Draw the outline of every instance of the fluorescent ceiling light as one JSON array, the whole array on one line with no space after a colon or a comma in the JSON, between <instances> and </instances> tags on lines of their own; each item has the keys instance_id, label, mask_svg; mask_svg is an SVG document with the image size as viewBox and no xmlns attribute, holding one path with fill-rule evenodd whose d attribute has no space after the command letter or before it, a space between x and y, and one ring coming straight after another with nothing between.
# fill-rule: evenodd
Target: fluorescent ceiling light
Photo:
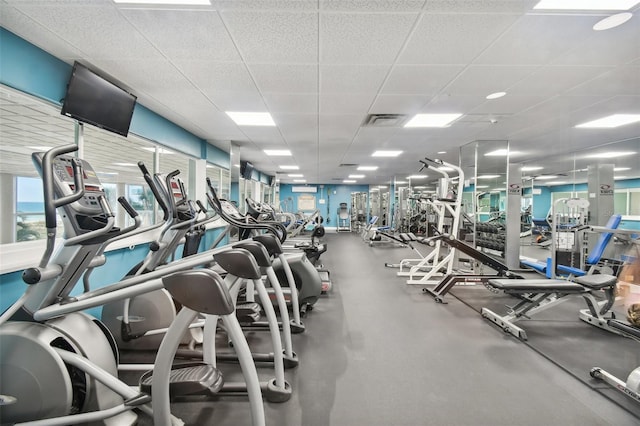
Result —
<instances>
[{"instance_id":1,"label":"fluorescent ceiling light","mask_svg":"<svg viewBox=\"0 0 640 426\"><path fill-rule=\"evenodd\" d=\"M400 155L404 151L392 151L378 150L380 151L375 151L372 155L372 157L396 157Z\"/></svg>"},{"instance_id":2,"label":"fluorescent ceiling light","mask_svg":"<svg viewBox=\"0 0 640 426\"><path fill-rule=\"evenodd\" d=\"M615 114L603 118L580 124L575 126L577 128L613 128L633 123L640 121L640 114Z\"/></svg>"},{"instance_id":3,"label":"fluorescent ceiling light","mask_svg":"<svg viewBox=\"0 0 640 426\"><path fill-rule=\"evenodd\" d=\"M628 10L635 6L640 0L542 0L534 6L534 9L572 10Z\"/></svg>"},{"instance_id":4,"label":"fluorescent ceiling light","mask_svg":"<svg viewBox=\"0 0 640 426\"><path fill-rule=\"evenodd\" d=\"M626 176L614 176L614 180L618 180L625 179L628 177Z\"/></svg>"},{"instance_id":5,"label":"fluorescent ceiling light","mask_svg":"<svg viewBox=\"0 0 640 426\"><path fill-rule=\"evenodd\" d=\"M618 157L632 155L637 153L635 152L627 151L625 152L607 152L596 154L592 154L587 156L586 158L614 158Z\"/></svg>"},{"instance_id":6,"label":"fluorescent ceiling light","mask_svg":"<svg viewBox=\"0 0 640 426\"><path fill-rule=\"evenodd\" d=\"M543 169L545 167L539 166L523 166L521 169L521 171L534 171Z\"/></svg>"},{"instance_id":7,"label":"fluorescent ceiling light","mask_svg":"<svg viewBox=\"0 0 640 426\"><path fill-rule=\"evenodd\" d=\"M601 31L611 29L621 25L628 21L634 15L629 12L622 12L624 13L619 13L608 17L601 20L594 25L592 29L596 31Z\"/></svg>"},{"instance_id":8,"label":"fluorescent ceiling light","mask_svg":"<svg viewBox=\"0 0 640 426\"><path fill-rule=\"evenodd\" d=\"M361 171L374 171L378 169L378 166L360 166L356 168L358 169L356 170Z\"/></svg>"},{"instance_id":9,"label":"fluorescent ceiling light","mask_svg":"<svg viewBox=\"0 0 640 426\"><path fill-rule=\"evenodd\" d=\"M614 171L626 171L632 169L629 167L618 167L614 168Z\"/></svg>"},{"instance_id":10,"label":"fluorescent ceiling light","mask_svg":"<svg viewBox=\"0 0 640 426\"><path fill-rule=\"evenodd\" d=\"M351 179L356 179L363 178L366 176L363 174L352 174L348 176Z\"/></svg>"},{"instance_id":11,"label":"fluorescent ceiling light","mask_svg":"<svg viewBox=\"0 0 640 426\"><path fill-rule=\"evenodd\" d=\"M550 180L555 179L559 176L553 175L544 175L540 176L534 177L535 180Z\"/></svg>"},{"instance_id":12,"label":"fluorescent ceiling light","mask_svg":"<svg viewBox=\"0 0 640 426\"><path fill-rule=\"evenodd\" d=\"M299 166L293 165L280 165L279 168L283 170L299 170Z\"/></svg>"},{"instance_id":13,"label":"fluorescent ceiling light","mask_svg":"<svg viewBox=\"0 0 640 426\"><path fill-rule=\"evenodd\" d=\"M410 175L412 176L407 176L407 179L423 179L428 177L428 175Z\"/></svg>"},{"instance_id":14,"label":"fluorescent ceiling light","mask_svg":"<svg viewBox=\"0 0 640 426\"><path fill-rule=\"evenodd\" d=\"M139 4L162 5L210 5L210 0L113 0L114 3Z\"/></svg>"},{"instance_id":15,"label":"fluorescent ceiling light","mask_svg":"<svg viewBox=\"0 0 640 426\"><path fill-rule=\"evenodd\" d=\"M397 181L394 183L399 184L406 184L409 182L405 181Z\"/></svg>"},{"instance_id":16,"label":"fluorescent ceiling light","mask_svg":"<svg viewBox=\"0 0 640 426\"><path fill-rule=\"evenodd\" d=\"M305 176L302 174L289 174L286 176L294 178L301 178Z\"/></svg>"},{"instance_id":17,"label":"fluorescent ceiling light","mask_svg":"<svg viewBox=\"0 0 640 426\"><path fill-rule=\"evenodd\" d=\"M446 151L438 151L437 154L446 154Z\"/></svg>"},{"instance_id":18,"label":"fluorescent ceiling light","mask_svg":"<svg viewBox=\"0 0 640 426\"><path fill-rule=\"evenodd\" d=\"M158 147L157 149L159 154L170 154L168 155L174 154L174 152L167 149ZM142 147L143 150L155 153L156 152L156 148L154 147Z\"/></svg>"},{"instance_id":19,"label":"fluorescent ceiling light","mask_svg":"<svg viewBox=\"0 0 640 426\"><path fill-rule=\"evenodd\" d=\"M298 183L306 183L306 179L294 179L293 182Z\"/></svg>"},{"instance_id":20,"label":"fluorescent ceiling light","mask_svg":"<svg viewBox=\"0 0 640 426\"><path fill-rule=\"evenodd\" d=\"M292 155L290 150L267 150L267 149L263 151L266 155L273 156L290 156Z\"/></svg>"},{"instance_id":21,"label":"fluorescent ceiling light","mask_svg":"<svg viewBox=\"0 0 640 426\"><path fill-rule=\"evenodd\" d=\"M496 92L488 95L486 97L487 100L491 100L500 98L506 95L506 92Z\"/></svg>"},{"instance_id":22,"label":"fluorescent ceiling light","mask_svg":"<svg viewBox=\"0 0 640 426\"><path fill-rule=\"evenodd\" d=\"M484 154L486 156L506 156L510 153L508 149L500 149Z\"/></svg>"},{"instance_id":23,"label":"fluorescent ceiling light","mask_svg":"<svg viewBox=\"0 0 640 426\"><path fill-rule=\"evenodd\" d=\"M481 175L476 178L480 179L492 179L500 177L500 175Z\"/></svg>"},{"instance_id":24,"label":"fluorescent ceiling light","mask_svg":"<svg viewBox=\"0 0 640 426\"><path fill-rule=\"evenodd\" d=\"M445 114L417 114L408 122L403 127L446 127L453 121L463 115L462 114L456 113L449 113Z\"/></svg>"},{"instance_id":25,"label":"fluorescent ceiling light","mask_svg":"<svg viewBox=\"0 0 640 426\"><path fill-rule=\"evenodd\" d=\"M343 179L343 183L356 183L356 180L345 179L344 181Z\"/></svg>"},{"instance_id":26,"label":"fluorescent ceiling light","mask_svg":"<svg viewBox=\"0 0 640 426\"><path fill-rule=\"evenodd\" d=\"M270 114L266 112L233 112L227 111L226 113L237 125L242 126L276 126Z\"/></svg>"}]
</instances>

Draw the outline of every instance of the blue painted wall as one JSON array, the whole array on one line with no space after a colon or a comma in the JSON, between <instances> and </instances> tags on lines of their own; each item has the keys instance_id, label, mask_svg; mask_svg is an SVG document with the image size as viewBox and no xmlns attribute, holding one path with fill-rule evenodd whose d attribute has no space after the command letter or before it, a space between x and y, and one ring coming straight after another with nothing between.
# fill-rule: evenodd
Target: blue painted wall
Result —
<instances>
[{"instance_id":1,"label":"blue painted wall","mask_svg":"<svg viewBox=\"0 0 640 426\"><path fill-rule=\"evenodd\" d=\"M316 198L316 209L320 209L320 214L324 219L325 226L330 227L336 227L338 222L337 214L340 203L346 203L349 210L351 209L351 192L369 192L369 185L332 185L328 184L321 188L320 185L307 185L317 187L317 193L302 193L292 192L292 186L305 186L303 185L280 184L280 197L281 205L291 206L291 202L287 204L283 202L291 197L293 204L293 212L299 211L298 204L298 196L303 195L314 195ZM320 204L320 200L324 200L324 204ZM311 213L311 211L305 211L305 213Z\"/></svg>"}]
</instances>

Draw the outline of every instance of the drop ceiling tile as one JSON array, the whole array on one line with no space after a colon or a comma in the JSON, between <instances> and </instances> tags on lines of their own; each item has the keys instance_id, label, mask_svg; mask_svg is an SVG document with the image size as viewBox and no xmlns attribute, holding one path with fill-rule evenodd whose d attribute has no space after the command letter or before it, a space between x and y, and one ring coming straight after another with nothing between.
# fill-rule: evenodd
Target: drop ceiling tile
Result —
<instances>
[{"instance_id":1,"label":"drop ceiling tile","mask_svg":"<svg viewBox=\"0 0 640 426\"><path fill-rule=\"evenodd\" d=\"M315 114L275 114L274 118L284 138L289 146L293 148L300 143L315 143L318 139L318 116Z\"/></svg>"},{"instance_id":2,"label":"drop ceiling tile","mask_svg":"<svg viewBox=\"0 0 640 426\"><path fill-rule=\"evenodd\" d=\"M607 96L640 95L640 68L634 67L624 67L615 69L607 73L602 74L591 80L577 86L567 92L570 95L594 95Z\"/></svg>"},{"instance_id":3,"label":"drop ceiling tile","mask_svg":"<svg viewBox=\"0 0 640 426\"><path fill-rule=\"evenodd\" d=\"M465 64L469 63L494 42L496 38L518 19L519 15L501 14L491 15L493 14L423 14L420 20L398 60L398 64Z\"/></svg>"},{"instance_id":4,"label":"drop ceiling tile","mask_svg":"<svg viewBox=\"0 0 640 426\"><path fill-rule=\"evenodd\" d=\"M320 114L319 119L320 125L319 134L320 140L338 139L345 143L349 143L356 133L364 117L357 115L344 115Z\"/></svg>"},{"instance_id":5,"label":"drop ceiling tile","mask_svg":"<svg viewBox=\"0 0 640 426\"><path fill-rule=\"evenodd\" d=\"M263 144L267 143L274 144L284 144L284 141L278 127L252 126L239 126L243 134L244 134L253 142L257 144Z\"/></svg>"},{"instance_id":6,"label":"drop ceiling tile","mask_svg":"<svg viewBox=\"0 0 640 426\"><path fill-rule=\"evenodd\" d=\"M224 11L220 13L244 61L248 63L316 63L318 56L317 48L318 44L318 34L317 13L272 12L266 11L260 12Z\"/></svg>"},{"instance_id":7,"label":"drop ceiling tile","mask_svg":"<svg viewBox=\"0 0 640 426\"><path fill-rule=\"evenodd\" d=\"M29 3L17 3L15 7L27 14L39 24L49 29L59 37L70 42L77 49L83 52L87 59L110 59L114 60L131 59L158 59L160 54L151 43L120 15L119 11L110 3L89 3L85 4L75 3L47 3L43 4ZM73 15L73 19L68 18Z\"/></svg>"},{"instance_id":8,"label":"drop ceiling tile","mask_svg":"<svg viewBox=\"0 0 640 426\"><path fill-rule=\"evenodd\" d=\"M506 91L510 87L534 72L536 68L525 66L470 66L459 75L443 90L447 93L454 95L476 95L484 98L485 96L498 91Z\"/></svg>"},{"instance_id":9,"label":"drop ceiling tile","mask_svg":"<svg viewBox=\"0 0 640 426\"><path fill-rule=\"evenodd\" d=\"M338 0L320 0L320 11L340 11L363 12L411 12L420 11L426 0Z\"/></svg>"},{"instance_id":10,"label":"drop ceiling tile","mask_svg":"<svg viewBox=\"0 0 640 426\"><path fill-rule=\"evenodd\" d=\"M505 114L516 114L535 106L547 99L545 96L537 96L532 94L524 95L511 94L495 100L487 100L481 105L472 110L473 113L494 114L498 115Z\"/></svg>"},{"instance_id":11,"label":"drop ceiling tile","mask_svg":"<svg viewBox=\"0 0 640 426\"><path fill-rule=\"evenodd\" d=\"M419 109L418 113L443 113L452 112L465 113L470 111L482 104L485 100L484 96L451 95L445 92L430 99L429 102Z\"/></svg>"},{"instance_id":12,"label":"drop ceiling tile","mask_svg":"<svg viewBox=\"0 0 640 426\"><path fill-rule=\"evenodd\" d=\"M317 65L280 64L249 64L248 67L262 93L269 92L294 93L316 93L318 90L318 69Z\"/></svg>"},{"instance_id":13,"label":"drop ceiling tile","mask_svg":"<svg viewBox=\"0 0 640 426\"><path fill-rule=\"evenodd\" d=\"M393 63L417 18L418 14L411 13L395 14L377 14L323 13L321 17L321 43L320 60L322 64L389 64Z\"/></svg>"},{"instance_id":14,"label":"drop ceiling tile","mask_svg":"<svg viewBox=\"0 0 640 426\"><path fill-rule=\"evenodd\" d=\"M289 0L210 0L211 4L214 9L223 11L228 10L278 10L301 11L313 11L317 10L317 0L297 0L293 1Z\"/></svg>"},{"instance_id":15,"label":"drop ceiling tile","mask_svg":"<svg viewBox=\"0 0 640 426\"><path fill-rule=\"evenodd\" d=\"M544 65L558 60L572 49L580 45L582 40L591 36L592 16L567 15L525 15L514 25L502 34L498 40L490 46L475 60L476 64L514 65Z\"/></svg>"},{"instance_id":16,"label":"drop ceiling tile","mask_svg":"<svg viewBox=\"0 0 640 426\"><path fill-rule=\"evenodd\" d=\"M320 114L360 114L364 118L374 99L374 95L346 93L343 94L332 93L320 95Z\"/></svg>"},{"instance_id":17,"label":"drop ceiling tile","mask_svg":"<svg viewBox=\"0 0 640 426\"><path fill-rule=\"evenodd\" d=\"M201 61L240 61L241 59L235 47L218 14L213 10L181 11L157 9L123 9L122 13L156 48L166 56L174 60L196 58Z\"/></svg>"},{"instance_id":18,"label":"drop ceiling tile","mask_svg":"<svg viewBox=\"0 0 640 426\"><path fill-rule=\"evenodd\" d=\"M402 114L415 114L422 107L428 103L430 96L420 95L379 95L376 98L372 106L369 111L370 114L385 114L389 113Z\"/></svg>"},{"instance_id":19,"label":"drop ceiling tile","mask_svg":"<svg viewBox=\"0 0 640 426\"><path fill-rule=\"evenodd\" d=\"M107 78L111 79L112 76L115 79L114 84L129 86L124 88L136 95L141 92L145 92L158 90L161 91L167 88L175 89L191 89L193 86L173 64L164 59L154 60L147 59L113 60L97 59L92 61L91 68L100 73L104 74L108 74Z\"/></svg>"},{"instance_id":20,"label":"drop ceiling tile","mask_svg":"<svg viewBox=\"0 0 640 426\"><path fill-rule=\"evenodd\" d=\"M321 65L320 70L320 89L321 93L342 93L346 92L351 93L377 93L382 85L386 75L390 68L388 65Z\"/></svg>"},{"instance_id":21,"label":"drop ceiling tile","mask_svg":"<svg viewBox=\"0 0 640 426\"><path fill-rule=\"evenodd\" d=\"M256 90L256 86L244 63L221 63L209 61L193 60L182 60L176 64L186 78L195 84L199 89L208 94L220 91L252 91Z\"/></svg>"},{"instance_id":22,"label":"drop ceiling tile","mask_svg":"<svg viewBox=\"0 0 640 426\"><path fill-rule=\"evenodd\" d=\"M568 90L600 75L612 70L612 67L585 66L548 66L539 69L516 84L508 88L508 95L540 95L551 96L563 93Z\"/></svg>"},{"instance_id":23,"label":"drop ceiling tile","mask_svg":"<svg viewBox=\"0 0 640 426\"><path fill-rule=\"evenodd\" d=\"M432 95L436 94L457 76L464 68L462 65L439 66L415 65L398 65L393 68L380 93L385 94L415 94Z\"/></svg>"},{"instance_id":24,"label":"drop ceiling tile","mask_svg":"<svg viewBox=\"0 0 640 426\"><path fill-rule=\"evenodd\" d=\"M495 14L500 13L521 13L530 11L539 0L523 0L519 1L507 0L458 0L454 1L450 0L429 0L425 2L424 10L429 12L448 13L491 13Z\"/></svg>"},{"instance_id":25,"label":"drop ceiling tile","mask_svg":"<svg viewBox=\"0 0 640 426\"><path fill-rule=\"evenodd\" d=\"M318 111L318 95L315 93L263 93L263 97L269 109L272 113L288 113L292 114L296 113L305 114L316 114Z\"/></svg>"},{"instance_id":26,"label":"drop ceiling tile","mask_svg":"<svg viewBox=\"0 0 640 426\"><path fill-rule=\"evenodd\" d=\"M214 93L207 93L208 98L212 100L215 105L222 111L266 112L266 107L262 98L257 91L218 91Z\"/></svg>"}]
</instances>

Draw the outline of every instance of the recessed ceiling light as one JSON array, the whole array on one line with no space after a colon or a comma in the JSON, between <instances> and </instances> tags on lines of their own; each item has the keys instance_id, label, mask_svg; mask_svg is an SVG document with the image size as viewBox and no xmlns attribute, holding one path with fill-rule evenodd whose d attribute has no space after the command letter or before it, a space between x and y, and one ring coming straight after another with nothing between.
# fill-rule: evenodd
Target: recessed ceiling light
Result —
<instances>
[{"instance_id":1,"label":"recessed ceiling light","mask_svg":"<svg viewBox=\"0 0 640 426\"><path fill-rule=\"evenodd\" d=\"M345 179L344 181L343 179L343 183L356 183L356 180Z\"/></svg>"},{"instance_id":2,"label":"recessed ceiling light","mask_svg":"<svg viewBox=\"0 0 640 426\"><path fill-rule=\"evenodd\" d=\"M500 98L506 95L506 92L496 92L488 95L486 97L487 100L491 100Z\"/></svg>"},{"instance_id":3,"label":"recessed ceiling light","mask_svg":"<svg viewBox=\"0 0 640 426\"><path fill-rule=\"evenodd\" d=\"M636 5L640 0L556 0L540 0L534 7L534 9L570 10L628 10Z\"/></svg>"},{"instance_id":4,"label":"recessed ceiling light","mask_svg":"<svg viewBox=\"0 0 640 426\"><path fill-rule=\"evenodd\" d=\"M461 116L463 114L455 113L449 113L445 114L417 114L408 122L403 127L447 127L452 122Z\"/></svg>"},{"instance_id":5,"label":"recessed ceiling light","mask_svg":"<svg viewBox=\"0 0 640 426\"><path fill-rule=\"evenodd\" d=\"M174 152L164 148L158 147L157 149L159 154L166 154L170 155L175 153ZM156 151L156 147L142 147L142 149L147 151L155 153Z\"/></svg>"},{"instance_id":6,"label":"recessed ceiling light","mask_svg":"<svg viewBox=\"0 0 640 426\"><path fill-rule=\"evenodd\" d=\"M356 179L363 178L366 176L362 174L352 174L348 176L351 179Z\"/></svg>"},{"instance_id":7,"label":"recessed ceiling light","mask_svg":"<svg viewBox=\"0 0 640 426\"><path fill-rule=\"evenodd\" d=\"M545 167L539 166L523 166L521 169L521 171L534 171L543 169Z\"/></svg>"},{"instance_id":8,"label":"recessed ceiling light","mask_svg":"<svg viewBox=\"0 0 640 426\"><path fill-rule=\"evenodd\" d=\"M595 24L592 28L596 31L601 31L610 29L614 28L623 24L632 18L633 14L629 12L622 12L624 13L619 13L608 17L601 20Z\"/></svg>"},{"instance_id":9,"label":"recessed ceiling light","mask_svg":"<svg viewBox=\"0 0 640 426\"><path fill-rule=\"evenodd\" d=\"M237 125L244 126L275 126L273 119L269 113L263 112L233 112L227 111L226 113Z\"/></svg>"},{"instance_id":10,"label":"recessed ceiling light","mask_svg":"<svg viewBox=\"0 0 640 426\"><path fill-rule=\"evenodd\" d=\"M294 178L301 178L305 176L302 174L289 174L286 176Z\"/></svg>"},{"instance_id":11,"label":"recessed ceiling light","mask_svg":"<svg viewBox=\"0 0 640 426\"><path fill-rule=\"evenodd\" d=\"M299 170L299 166L293 165L280 165L279 168L283 170Z\"/></svg>"},{"instance_id":12,"label":"recessed ceiling light","mask_svg":"<svg viewBox=\"0 0 640 426\"><path fill-rule=\"evenodd\" d=\"M613 128L633 123L640 121L640 114L615 114L603 118L580 124L575 126L577 128Z\"/></svg>"},{"instance_id":13,"label":"recessed ceiling light","mask_svg":"<svg viewBox=\"0 0 640 426\"><path fill-rule=\"evenodd\" d=\"M626 171L632 169L629 167L616 167L615 166L614 171Z\"/></svg>"},{"instance_id":14,"label":"recessed ceiling light","mask_svg":"<svg viewBox=\"0 0 640 426\"><path fill-rule=\"evenodd\" d=\"M290 151L291 150L266 150L268 149L262 151L267 155L272 156L290 156L292 155Z\"/></svg>"},{"instance_id":15,"label":"recessed ceiling light","mask_svg":"<svg viewBox=\"0 0 640 426\"><path fill-rule=\"evenodd\" d=\"M130 167L134 167L138 166L134 163L118 162L117 163L113 163L113 165L118 166Z\"/></svg>"},{"instance_id":16,"label":"recessed ceiling light","mask_svg":"<svg viewBox=\"0 0 640 426\"><path fill-rule=\"evenodd\" d=\"M481 175L476 178L480 179L492 179L500 177L500 175Z\"/></svg>"},{"instance_id":17,"label":"recessed ceiling light","mask_svg":"<svg viewBox=\"0 0 640 426\"><path fill-rule=\"evenodd\" d=\"M210 0L114 0L115 3L136 4L164 5L210 5Z\"/></svg>"},{"instance_id":18,"label":"recessed ceiling light","mask_svg":"<svg viewBox=\"0 0 640 426\"><path fill-rule=\"evenodd\" d=\"M544 175L540 176L534 177L535 180L550 180L555 179L559 176L553 175Z\"/></svg>"},{"instance_id":19,"label":"recessed ceiling light","mask_svg":"<svg viewBox=\"0 0 640 426\"><path fill-rule=\"evenodd\" d=\"M392 151L378 150L380 151L375 151L372 155L372 157L396 157L400 155L403 151Z\"/></svg>"},{"instance_id":20,"label":"recessed ceiling light","mask_svg":"<svg viewBox=\"0 0 640 426\"><path fill-rule=\"evenodd\" d=\"M554 181L552 182L546 182L546 185L561 185L569 183L566 181Z\"/></svg>"},{"instance_id":21,"label":"recessed ceiling light","mask_svg":"<svg viewBox=\"0 0 640 426\"><path fill-rule=\"evenodd\" d=\"M596 154L592 154L585 157L587 158L614 158L618 157L632 155L637 153L635 152L627 151L625 152L607 152Z\"/></svg>"},{"instance_id":22,"label":"recessed ceiling light","mask_svg":"<svg viewBox=\"0 0 640 426\"><path fill-rule=\"evenodd\" d=\"M407 176L407 179L423 179L429 177L426 175L410 175L412 176Z\"/></svg>"},{"instance_id":23,"label":"recessed ceiling light","mask_svg":"<svg viewBox=\"0 0 640 426\"><path fill-rule=\"evenodd\" d=\"M374 171L378 169L378 166L360 166L356 168L358 169L356 170L361 171Z\"/></svg>"},{"instance_id":24,"label":"recessed ceiling light","mask_svg":"<svg viewBox=\"0 0 640 426\"><path fill-rule=\"evenodd\" d=\"M618 180L625 179L628 177L626 176L614 176L614 180Z\"/></svg>"}]
</instances>

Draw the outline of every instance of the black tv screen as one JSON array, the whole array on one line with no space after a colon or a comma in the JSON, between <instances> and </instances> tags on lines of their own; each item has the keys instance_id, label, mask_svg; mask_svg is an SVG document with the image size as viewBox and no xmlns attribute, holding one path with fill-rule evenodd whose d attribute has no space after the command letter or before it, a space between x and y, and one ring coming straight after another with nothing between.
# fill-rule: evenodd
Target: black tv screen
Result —
<instances>
[{"instance_id":1,"label":"black tv screen","mask_svg":"<svg viewBox=\"0 0 640 426\"><path fill-rule=\"evenodd\" d=\"M252 172L254 169L253 164L247 161L241 161L240 173L243 178L248 180L252 178Z\"/></svg>"},{"instance_id":2,"label":"black tv screen","mask_svg":"<svg viewBox=\"0 0 640 426\"><path fill-rule=\"evenodd\" d=\"M98 75L76 61L73 67L72 73L67 87L67 91L64 99L61 113L75 119L124 136L127 136L136 101L136 97Z\"/></svg>"}]
</instances>

